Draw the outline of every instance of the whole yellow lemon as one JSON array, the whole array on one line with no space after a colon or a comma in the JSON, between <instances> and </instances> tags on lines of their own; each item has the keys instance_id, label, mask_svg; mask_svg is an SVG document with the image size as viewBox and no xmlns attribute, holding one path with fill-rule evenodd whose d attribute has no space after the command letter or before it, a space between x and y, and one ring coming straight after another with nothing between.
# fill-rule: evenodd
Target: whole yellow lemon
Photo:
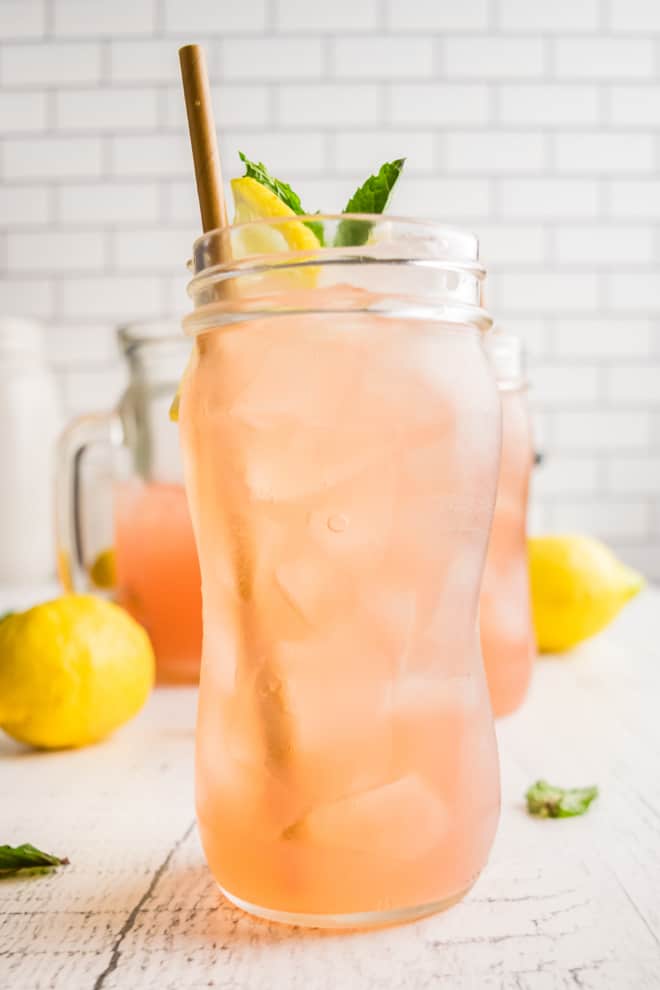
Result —
<instances>
[{"instance_id":1,"label":"whole yellow lemon","mask_svg":"<svg viewBox=\"0 0 660 990\"><path fill-rule=\"evenodd\" d=\"M553 535L529 539L530 571L533 617L538 647L541 652L563 652L602 630L616 615L628 600L638 593L644 584L644 579L636 572L619 561L609 548L591 537L580 535Z\"/></svg>"},{"instance_id":2,"label":"whole yellow lemon","mask_svg":"<svg viewBox=\"0 0 660 990\"><path fill-rule=\"evenodd\" d=\"M71 594L43 604L22 613L10 614L0 622L0 728L17 740L41 748L79 747L102 739L137 713L146 701L154 681L155 664L153 651L147 633L119 606L92 596Z\"/></svg>"}]
</instances>

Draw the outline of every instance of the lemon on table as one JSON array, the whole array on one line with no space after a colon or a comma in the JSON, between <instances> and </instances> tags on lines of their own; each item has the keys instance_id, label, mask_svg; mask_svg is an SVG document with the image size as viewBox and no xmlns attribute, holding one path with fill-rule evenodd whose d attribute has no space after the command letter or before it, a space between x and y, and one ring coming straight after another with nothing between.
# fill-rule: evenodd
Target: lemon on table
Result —
<instances>
[{"instance_id":1,"label":"lemon on table","mask_svg":"<svg viewBox=\"0 0 660 990\"><path fill-rule=\"evenodd\" d=\"M0 623L0 727L16 740L46 749L82 746L102 739L136 714L146 701L154 680L154 654L146 632L119 606L92 596L66 595L23 612L11 614Z\"/></svg>"},{"instance_id":2,"label":"lemon on table","mask_svg":"<svg viewBox=\"0 0 660 990\"><path fill-rule=\"evenodd\" d=\"M559 535L530 538L529 543L530 572L533 616L538 646L541 652L563 652L602 630L616 615L628 600L635 596L644 585L644 579L636 572L619 561L611 550L595 539L580 535Z\"/></svg>"}]
</instances>

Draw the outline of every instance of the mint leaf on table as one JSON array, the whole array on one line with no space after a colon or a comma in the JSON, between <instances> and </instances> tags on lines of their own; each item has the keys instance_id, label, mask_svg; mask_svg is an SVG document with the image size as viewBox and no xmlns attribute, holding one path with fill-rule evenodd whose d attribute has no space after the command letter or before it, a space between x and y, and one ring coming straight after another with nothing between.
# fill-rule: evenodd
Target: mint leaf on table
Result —
<instances>
[{"instance_id":1,"label":"mint leaf on table","mask_svg":"<svg viewBox=\"0 0 660 990\"><path fill-rule=\"evenodd\" d=\"M376 174L372 175L360 186L349 200L343 212L352 213L378 214L384 212L391 194L404 166L405 158L384 163ZM367 241L372 225L364 221L343 220L339 225L334 242L335 246L359 246Z\"/></svg>"},{"instance_id":2,"label":"mint leaf on table","mask_svg":"<svg viewBox=\"0 0 660 990\"><path fill-rule=\"evenodd\" d=\"M597 797L599 792L596 786L581 788L565 789L553 786L544 780L539 780L526 791L527 808L530 814L540 817L548 817L557 818L578 816L586 813L593 800Z\"/></svg>"},{"instance_id":3,"label":"mint leaf on table","mask_svg":"<svg viewBox=\"0 0 660 990\"><path fill-rule=\"evenodd\" d=\"M17 874L24 870L30 870L36 868L50 868L66 864L70 861L66 858L61 858L44 852L27 843L19 846L0 845L0 879Z\"/></svg>"},{"instance_id":4,"label":"mint leaf on table","mask_svg":"<svg viewBox=\"0 0 660 990\"><path fill-rule=\"evenodd\" d=\"M260 162L256 163L249 160L243 152L239 151L239 157L246 167L245 177L253 178L262 185L267 188L297 215L306 215L307 211L303 209L300 198L290 185L271 175L264 164ZM315 235L321 247L324 245L324 231L322 222L306 221L305 224Z\"/></svg>"}]
</instances>

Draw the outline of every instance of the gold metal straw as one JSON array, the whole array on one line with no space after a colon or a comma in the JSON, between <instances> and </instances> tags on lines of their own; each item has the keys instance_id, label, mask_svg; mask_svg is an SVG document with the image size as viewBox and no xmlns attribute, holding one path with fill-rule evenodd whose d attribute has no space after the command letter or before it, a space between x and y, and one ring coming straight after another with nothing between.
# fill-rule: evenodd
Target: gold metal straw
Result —
<instances>
[{"instance_id":1,"label":"gold metal straw","mask_svg":"<svg viewBox=\"0 0 660 990\"><path fill-rule=\"evenodd\" d=\"M185 100L203 232L227 226L227 214L217 140L204 49L197 44L183 46L179 51L180 66Z\"/></svg>"},{"instance_id":2,"label":"gold metal straw","mask_svg":"<svg viewBox=\"0 0 660 990\"><path fill-rule=\"evenodd\" d=\"M204 49L193 43L178 50L203 231L227 228L228 224L220 161ZM267 762L281 769L286 766L291 746L291 733L289 728L283 687L267 659L255 673L254 690L261 723ZM256 642L252 578L254 556L244 530L237 519L237 526L232 526L234 567L242 579L239 583L242 606L243 645L246 668L259 652ZM220 236L217 243L218 263L228 263L231 259L230 238ZM232 279L218 285L218 296L230 297L234 293Z\"/></svg>"}]
</instances>

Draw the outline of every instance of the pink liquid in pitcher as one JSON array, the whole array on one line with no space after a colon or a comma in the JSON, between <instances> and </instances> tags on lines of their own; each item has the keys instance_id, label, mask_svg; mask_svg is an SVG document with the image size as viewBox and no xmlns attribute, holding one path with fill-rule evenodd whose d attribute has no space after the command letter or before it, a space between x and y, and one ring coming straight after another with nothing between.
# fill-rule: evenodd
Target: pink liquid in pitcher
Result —
<instances>
[{"instance_id":1,"label":"pink liquid in pitcher","mask_svg":"<svg viewBox=\"0 0 660 990\"><path fill-rule=\"evenodd\" d=\"M147 629L156 655L158 680L171 682L196 682L199 675L202 638L200 573L192 528L184 489L181 485L130 481L117 484L114 491L115 545L117 580L117 600Z\"/></svg>"},{"instance_id":2,"label":"pink liquid in pitcher","mask_svg":"<svg viewBox=\"0 0 660 990\"><path fill-rule=\"evenodd\" d=\"M493 711L496 716L507 715L517 709L524 699L530 682L535 654L535 644L531 613L528 566L526 522L529 484L533 455L526 390L519 387L501 390L502 410L502 453L497 498L481 594L480 613L482 649Z\"/></svg>"}]
</instances>

